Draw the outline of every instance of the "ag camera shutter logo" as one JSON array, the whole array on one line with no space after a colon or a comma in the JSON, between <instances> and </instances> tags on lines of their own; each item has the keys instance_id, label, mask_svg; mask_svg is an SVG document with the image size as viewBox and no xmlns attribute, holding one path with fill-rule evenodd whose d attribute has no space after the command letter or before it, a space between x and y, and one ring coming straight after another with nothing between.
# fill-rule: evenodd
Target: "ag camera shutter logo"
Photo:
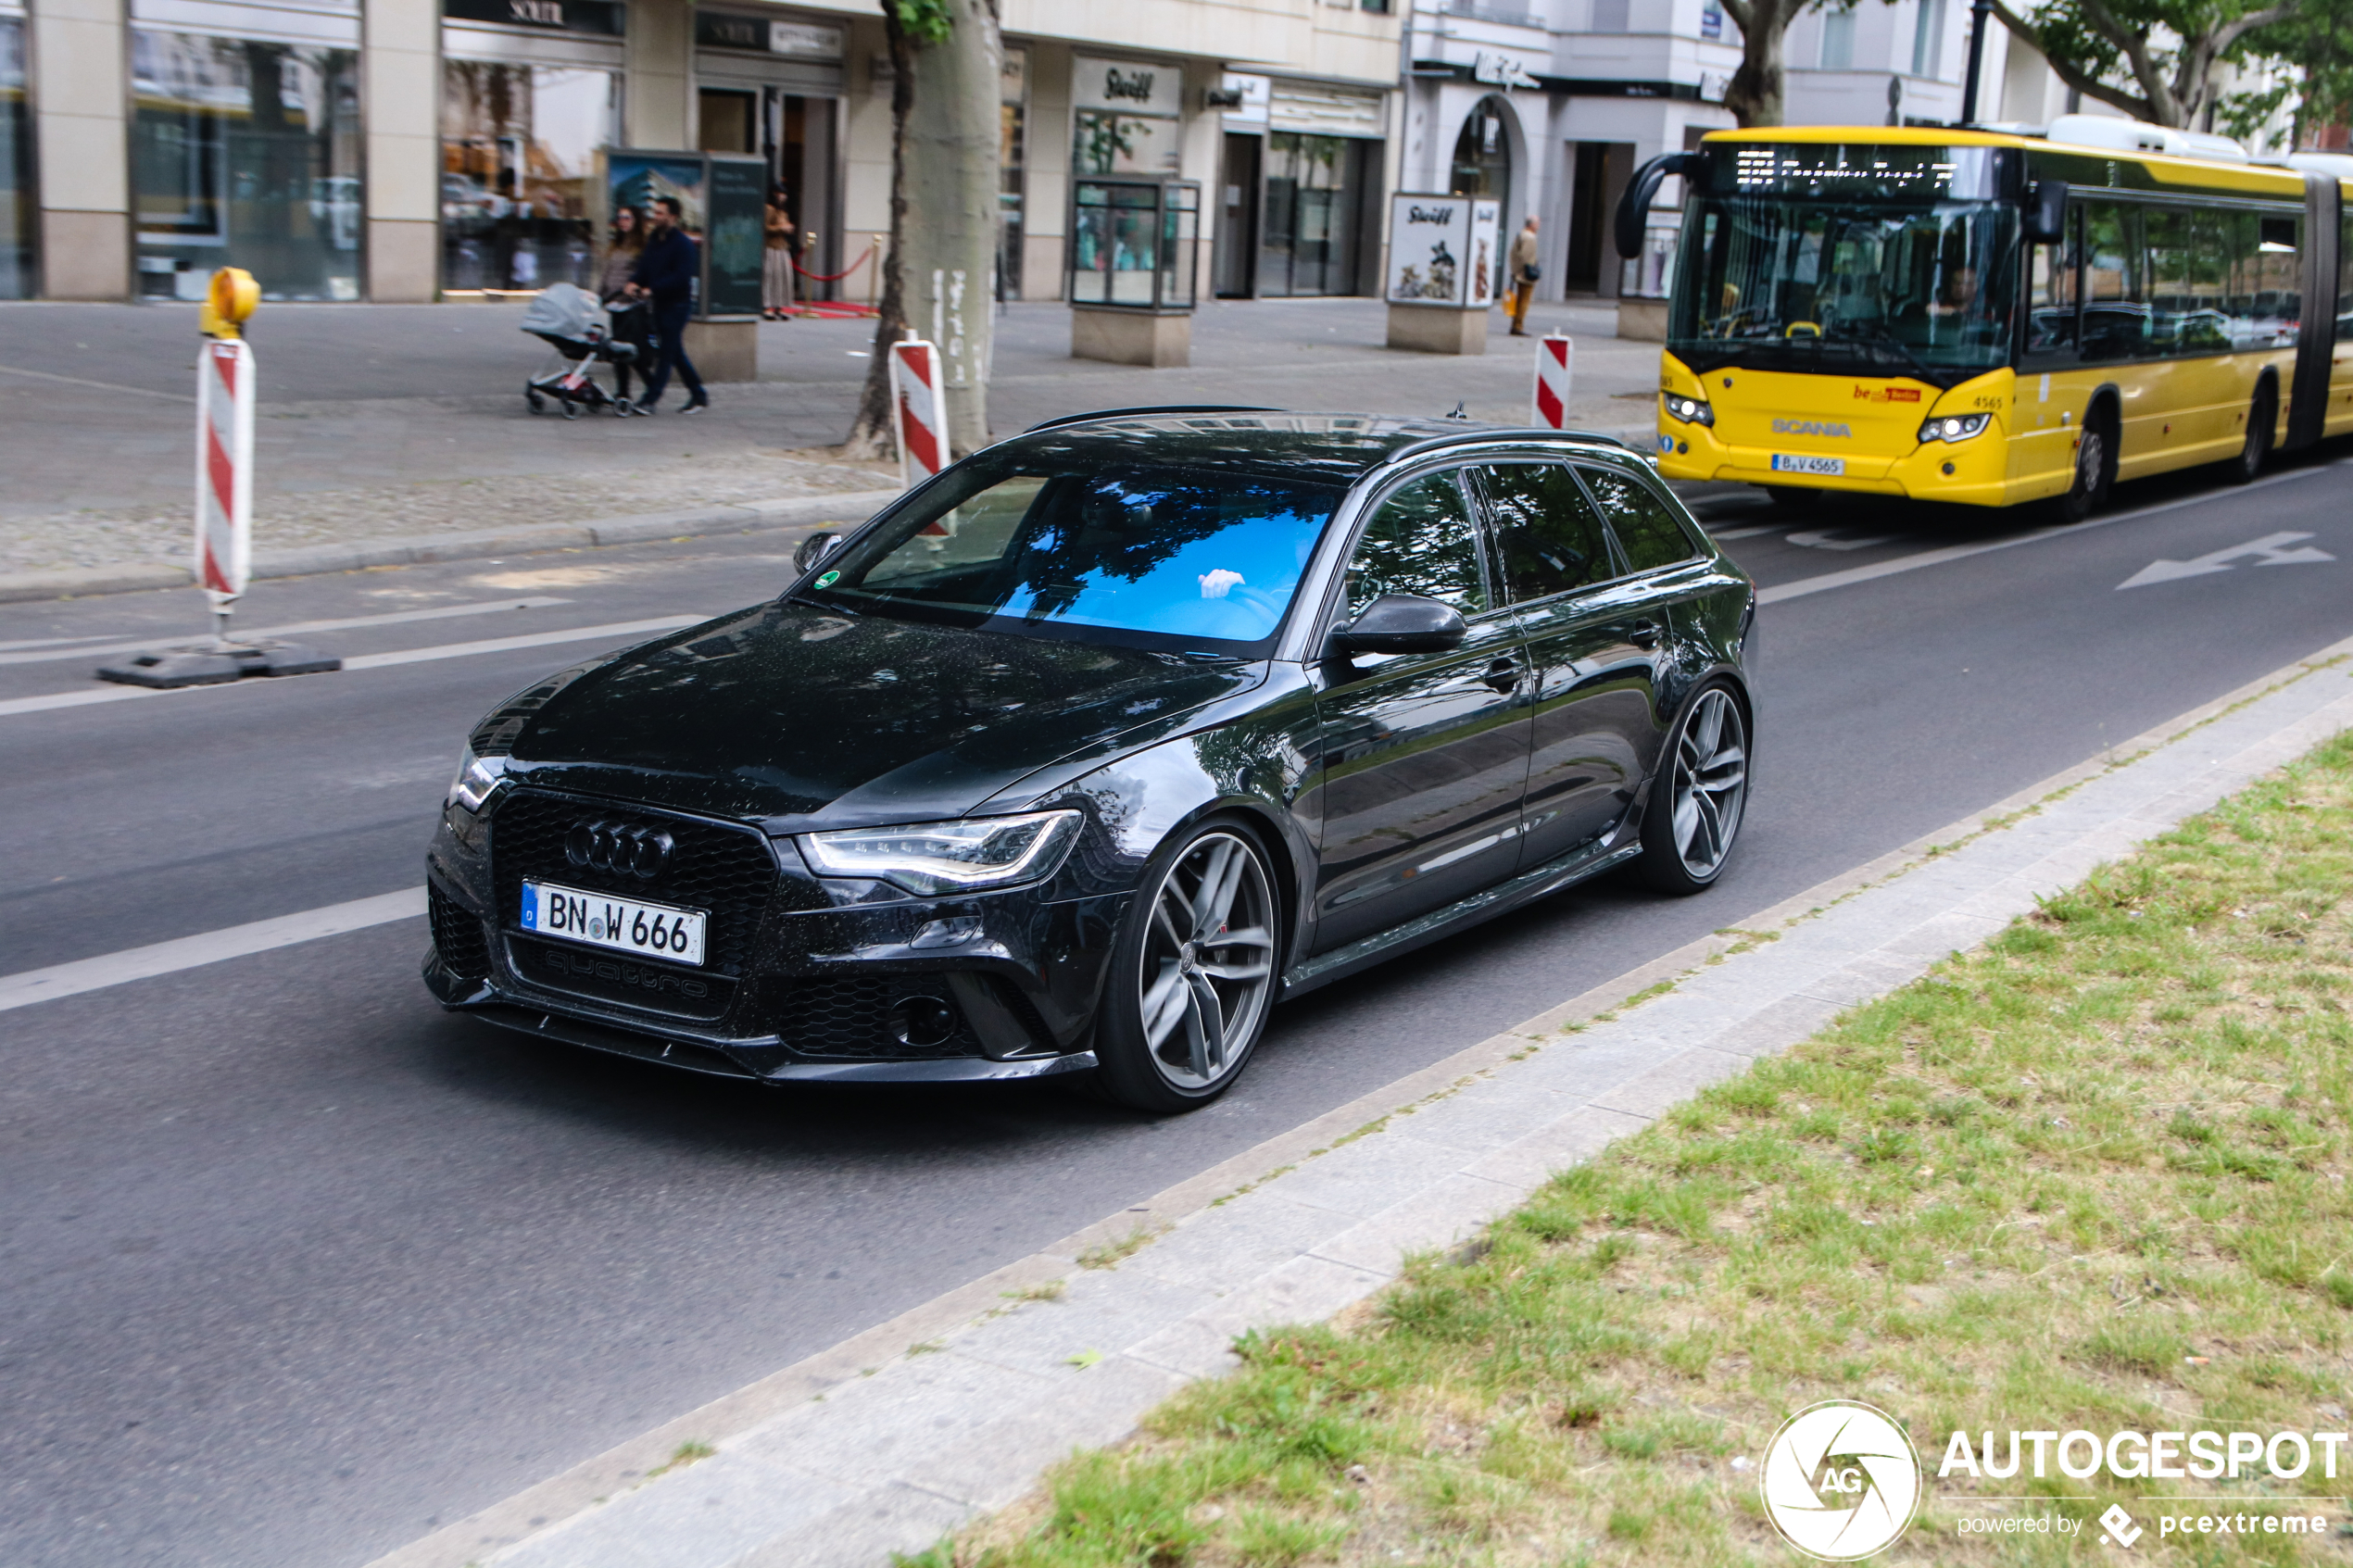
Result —
<instances>
[{"instance_id":1,"label":"ag camera shutter logo","mask_svg":"<svg viewBox=\"0 0 2353 1568\"><path fill-rule=\"evenodd\" d=\"M1922 1496L1922 1472L1919 1457L1903 1427L1882 1411L1860 1402L1830 1399L1799 1411L1779 1429L1767 1450L1760 1485L1765 1512L1777 1530L1797 1550L1820 1562L1857 1562L1881 1552L1900 1537L1912 1521Z\"/></svg>"}]
</instances>

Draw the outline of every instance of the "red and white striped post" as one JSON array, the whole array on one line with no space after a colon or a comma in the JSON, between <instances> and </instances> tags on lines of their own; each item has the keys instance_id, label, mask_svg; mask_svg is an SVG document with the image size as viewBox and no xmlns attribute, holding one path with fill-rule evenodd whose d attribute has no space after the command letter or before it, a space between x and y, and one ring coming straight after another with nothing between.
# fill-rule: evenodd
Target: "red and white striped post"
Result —
<instances>
[{"instance_id":1,"label":"red and white striped post","mask_svg":"<svg viewBox=\"0 0 2353 1568\"><path fill-rule=\"evenodd\" d=\"M1533 423L1555 430L1566 428L1570 396L1574 355L1573 339L1556 332L1538 340L1532 395Z\"/></svg>"},{"instance_id":2,"label":"red and white striped post","mask_svg":"<svg viewBox=\"0 0 2353 1568\"><path fill-rule=\"evenodd\" d=\"M199 358L194 555L194 574L212 603L218 636L225 645L230 607L245 590L250 570L250 537L256 375L251 346L239 338L208 340Z\"/></svg>"},{"instance_id":3,"label":"red and white striped post","mask_svg":"<svg viewBox=\"0 0 2353 1568\"><path fill-rule=\"evenodd\" d=\"M891 347L894 433L900 455L902 487L909 487L939 472L950 461L946 400L941 379L940 358L934 345L911 335Z\"/></svg>"}]
</instances>

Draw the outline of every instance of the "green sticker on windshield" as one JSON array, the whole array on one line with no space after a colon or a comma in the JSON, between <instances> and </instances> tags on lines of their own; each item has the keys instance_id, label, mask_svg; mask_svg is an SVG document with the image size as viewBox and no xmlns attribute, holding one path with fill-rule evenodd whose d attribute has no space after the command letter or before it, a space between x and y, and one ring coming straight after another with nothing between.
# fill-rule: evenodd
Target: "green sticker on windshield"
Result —
<instances>
[{"instance_id":1,"label":"green sticker on windshield","mask_svg":"<svg viewBox=\"0 0 2353 1568\"><path fill-rule=\"evenodd\" d=\"M841 573L837 571L829 571L818 578L815 585L820 588L828 587L839 579Z\"/></svg>"}]
</instances>

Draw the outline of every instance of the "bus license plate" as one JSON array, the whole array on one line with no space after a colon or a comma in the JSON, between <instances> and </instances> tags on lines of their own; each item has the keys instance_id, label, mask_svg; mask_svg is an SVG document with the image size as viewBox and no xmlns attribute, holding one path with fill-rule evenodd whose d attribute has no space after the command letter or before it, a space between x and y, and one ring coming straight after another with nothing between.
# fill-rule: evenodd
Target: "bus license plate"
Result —
<instances>
[{"instance_id":1,"label":"bus license plate","mask_svg":"<svg viewBox=\"0 0 2353 1568\"><path fill-rule=\"evenodd\" d=\"M1773 454L1770 466L1776 471L1833 476L1843 476L1844 459L1840 458L1802 455Z\"/></svg>"},{"instance_id":2,"label":"bus license plate","mask_svg":"<svg viewBox=\"0 0 2353 1568\"><path fill-rule=\"evenodd\" d=\"M704 960L706 915L702 912L528 881L522 884L520 918L523 930L608 948L699 966Z\"/></svg>"}]
</instances>

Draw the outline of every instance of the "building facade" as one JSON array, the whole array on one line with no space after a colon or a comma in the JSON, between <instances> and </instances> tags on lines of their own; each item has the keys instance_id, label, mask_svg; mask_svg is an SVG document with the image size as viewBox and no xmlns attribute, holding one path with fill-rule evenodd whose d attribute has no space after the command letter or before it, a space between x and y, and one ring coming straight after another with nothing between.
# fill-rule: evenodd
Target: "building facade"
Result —
<instances>
[{"instance_id":1,"label":"building facade","mask_svg":"<svg viewBox=\"0 0 2353 1568\"><path fill-rule=\"evenodd\" d=\"M813 294L863 299L875 289L887 227L890 64L878 6L863 0L0 0L0 298L195 298L220 265L251 270L270 299L416 301L525 292L556 281L592 282L604 207L600 155L618 147L749 155L765 159L810 245L802 258ZM1202 277L1220 294L1358 293L1376 277L1400 53L1391 0L1005 0L1003 290L1013 298L1061 297L1072 176L1098 172L1191 180L1202 188Z\"/></svg>"}]
</instances>

